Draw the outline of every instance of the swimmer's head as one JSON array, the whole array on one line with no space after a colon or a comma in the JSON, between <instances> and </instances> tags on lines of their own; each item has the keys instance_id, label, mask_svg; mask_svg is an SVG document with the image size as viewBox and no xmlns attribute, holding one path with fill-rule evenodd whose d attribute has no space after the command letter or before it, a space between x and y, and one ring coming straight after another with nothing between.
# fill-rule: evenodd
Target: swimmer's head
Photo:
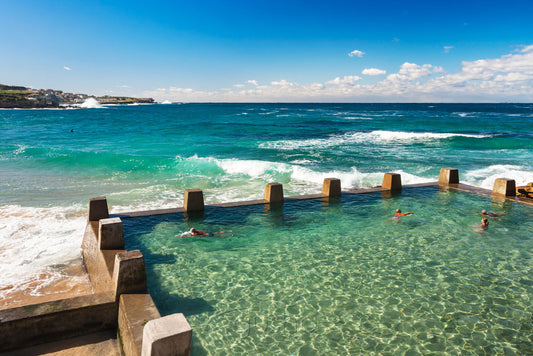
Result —
<instances>
[{"instance_id":1,"label":"swimmer's head","mask_svg":"<svg viewBox=\"0 0 533 356\"><path fill-rule=\"evenodd\" d=\"M192 233L196 233L197 231L194 227L190 229L191 234Z\"/></svg>"},{"instance_id":2,"label":"swimmer's head","mask_svg":"<svg viewBox=\"0 0 533 356\"><path fill-rule=\"evenodd\" d=\"M486 210L482 210L481 213L481 214L485 214L483 215L487 214L487 211Z\"/></svg>"},{"instance_id":3,"label":"swimmer's head","mask_svg":"<svg viewBox=\"0 0 533 356\"><path fill-rule=\"evenodd\" d=\"M401 209L397 209L396 212L397 213L401 213Z\"/></svg>"},{"instance_id":4,"label":"swimmer's head","mask_svg":"<svg viewBox=\"0 0 533 356\"><path fill-rule=\"evenodd\" d=\"M482 218L482 224L488 226L489 224L489 222L487 218Z\"/></svg>"}]
</instances>

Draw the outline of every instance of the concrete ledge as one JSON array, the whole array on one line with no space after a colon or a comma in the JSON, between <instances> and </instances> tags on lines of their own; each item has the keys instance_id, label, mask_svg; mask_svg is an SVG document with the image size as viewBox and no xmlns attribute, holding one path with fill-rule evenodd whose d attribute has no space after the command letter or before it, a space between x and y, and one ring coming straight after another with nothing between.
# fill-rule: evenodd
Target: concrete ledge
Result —
<instances>
[{"instance_id":1,"label":"concrete ledge","mask_svg":"<svg viewBox=\"0 0 533 356\"><path fill-rule=\"evenodd\" d=\"M450 168L442 168L440 172L438 183L441 185L459 184L459 174L458 169Z\"/></svg>"},{"instance_id":2,"label":"concrete ledge","mask_svg":"<svg viewBox=\"0 0 533 356\"><path fill-rule=\"evenodd\" d=\"M118 314L118 325L120 337L124 353L130 355L141 356L143 334L143 329L146 323L153 319L157 319L161 317L158 310L149 294L122 294L120 298Z\"/></svg>"},{"instance_id":3,"label":"concrete ledge","mask_svg":"<svg viewBox=\"0 0 533 356\"><path fill-rule=\"evenodd\" d=\"M401 176L400 174L394 173L385 173L382 185L382 190L385 190L398 191L402 189Z\"/></svg>"},{"instance_id":4,"label":"concrete ledge","mask_svg":"<svg viewBox=\"0 0 533 356\"><path fill-rule=\"evenodd\" d=\"M268 183L265 188L264 195L264 202L267 203L277 203L282 204L284 201L283 188L282 184L278 183Z\"/></svg>"},{"instance_id":5,"label":"concrete ledge","mask_svg":"<svg viewBox=\"0 0 533 356\"><path fill-rule=\"evenodd\" d=\"M84 263L90 279L93 289L97 293L114 290L110 271L112 271L114 266L114 255L118 251L114 250L107 250L103 251L98 248L98 235L99 221L87 223L82 244L82 252Z\"/></svg>"},{"instance_id":6,"label":"concrete ledge","mask_svg":"<svg viewBox=\"0 0 533 356\"><path fill-rule=\"evenodd\" d=\"M144 257L138 249L133 251L126 251L120 252L115 255L115 262L113 272L113 282L115 289L115 295L118 299L120 295L124 293L145 293L147 286L147 282L146 278Z\"/></svg>"},{"instance_id":7,"label":"concrete ledge","mask_svg":"<svg viewBox=\"0 0 533 356\"><path fill-rule=\"evenodd\" d=\"M183 314L177 313L162 318L149 321L144 328L143 334L142 351L142 356L168 355L185 356L190 356L192 340L192 330L189 324Z\"/></svg>"},{"instance_id":8,"label":"concrete ledge","mask_svg":"<svg viewBox=\"0 0 533 356\"><path fill-rule=\"evenodd\" d=\"M102 219L99 221L98 240L98 246L100 250L104 250L113 249L117 250L124 249L125 245L122 222L120 218L108 218L106 219Z\"/></svg>"},{"instance_id":9,"label":"concrete ledge","mask_svg":"<svg viewBox=\"0 0 533 356\"><path fill-rule=\"evenodd\" d=\"M91 356L95 355L104 356L122 356L116 330L109 329L62 340L54 341L46 343L15 350L11 350L5 353L0 352L0 356L32 356L37 355L60 356Z\"/></svg>"},{"instance_id":10,"label":"concrete ledge","mask_svg":"<svg viewBox=\"0 0 533 356\"><path fill-rule=\"evenodd\" d=\"M185 192L183 209L185 212L202 211L204 210L204 202L203 193L201 189L187 189Z\"/></svg>"},{"instance_id":11,"label":"concrete ledge","mask_svg":"<svg viewBox=\"0 0 533 356\"><path fill-rule=\"evenodd\" d=\"M88 221L97 221L101 219L105 219L109 217L108 207L106 197L103 196L90 199L89 204Z\"/></svg>"},{"instance_id":12,"label":"concrete ledge","mask_svg":"<svg viewBox=\"0 0 533 356\"><path fill-rule=\"evenodd\" d=\"M100 293L91 295L77 297L33 305L24 306L0 311L0 351L4 351L19 348L23 345L26 347L53 341L65 339L94 332L115 328L117 324L117 307L112 293Z\"/></svg>"},{"instance_id":13,"label":"concrete ledge","mask_svg":"<svg viewBox=\"0 0 533 356\"><path fill-rule=\"evenodd\" d=\"M322 192L322 196L327 197L341 197L342 192L341 189L341 183L340 179L336 178L325 178L323 184Z\"/></svg>"},{"instance_id":14,"label":"concrete ledge","mask_svg":"<svg viewBox=\"0 0 533 356\"><path fill-rule=\"evenodd\" d=\"M516 187L515 180L511 179L501 178L497 178L494 183L492 193L492 195L503 197L515 197L516 195Z\"/></svg>"}]
</instances>

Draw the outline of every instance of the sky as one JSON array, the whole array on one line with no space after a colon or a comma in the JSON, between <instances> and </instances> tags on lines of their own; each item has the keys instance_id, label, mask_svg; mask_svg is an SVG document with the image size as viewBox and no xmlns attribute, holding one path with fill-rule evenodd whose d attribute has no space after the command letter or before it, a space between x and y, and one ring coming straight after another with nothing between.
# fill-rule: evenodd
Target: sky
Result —
<instances>
[{"instance_id":1,"label":"sky","mask_svg":"<svg viewBox=\"0 0 533 356\"><path fill-rule=\"evenodd\" d=\"M431 1L355 0L349 1L231 0L159 1L71 1L0 0L0 83L97 95L152 97L158 101L189 102L533 102L533 0L484 1L462 0Z\"/></svg>"}]
</instances>

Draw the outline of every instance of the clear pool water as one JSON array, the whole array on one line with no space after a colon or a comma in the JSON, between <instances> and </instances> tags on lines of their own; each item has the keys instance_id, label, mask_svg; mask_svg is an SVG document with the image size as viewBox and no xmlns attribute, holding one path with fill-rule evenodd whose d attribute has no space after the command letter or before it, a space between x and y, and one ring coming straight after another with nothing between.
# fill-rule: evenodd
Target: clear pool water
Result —
<instances>
[{"instance_id":1,"label":"clear pool water","mask_svg":"<svg viewBox=\"0 0 533 356\"><path fill-rule=\"evenodd\" d=\"M293 201L272 210L262 205L236 208L209 208L203 217L184 218L183 213L124 220L127 249L141 249L146 259L149 290L162 314L184 313L193 329L193 355L260 354L266 355L398 354L533 354L533 209L526 205L496 202L487 197L430 187L404 190L400 195L382 198L381 194L344 195L341 201L327 204L319 200ZM492 220L488 232L480 233L468 225L480 224L481 217L475 213L482 209L508 212L500 221ZM193 226L206 231L232 230L227 238L199 237L173 237ZM397 208L416 213L397 222L389 219Z\"/></svg>"}]
</instances>

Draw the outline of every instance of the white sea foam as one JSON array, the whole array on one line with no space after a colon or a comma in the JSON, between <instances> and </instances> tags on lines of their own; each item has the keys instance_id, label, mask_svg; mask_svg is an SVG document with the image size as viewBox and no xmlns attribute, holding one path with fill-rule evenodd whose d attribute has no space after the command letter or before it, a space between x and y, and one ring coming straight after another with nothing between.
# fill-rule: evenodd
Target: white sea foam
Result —
<instances>
[{"instance_id":1,"label":"white sea foam","mask_svg":"<svg viewBox=\"0 0 533 356\"><path fill-rule=\"evenodd\" d=\"M378 131L380 130L371 132L371 133L375 138L375 142L384 141L423 141L440 140L455 137L480 138L484 138L491 137L490 135L472 134L450 133L440 133L424 132L420 133L416 132L386 131Z\"/></svg>"},{"instance_id":2,"label":"white sea foam","mask_svg":"<svg viewBox=\"0 0 533 356\"><path fill-rule=\"evenodd\" d=\"M342 145L358 144L362 143L371 144L401 143L418 142L429 142L447 139L455 137L480 138L492 137L491 135L473 134L449 133L414 132L376 130L371 132L362 132L348 133L341 135L333 135L328 138L318 139L294 140L286 140L274 141L260 144L259 147L263 148L285 150L294 150L304 148L324 148Z\"/></svg>"},{"instance_id":3,"label":"white sea foam","mask_svg":"<svg viewBox=\"0 0 533 356\"><path fill-rule=\"evenodd\" d=\"M485 168L464 172L461 176L461 180L468 184L488 189L492 189L496 178L507 178L514 179L517 186L524 185L533 181L533 170L514 165L492 165Z\"/></svg>"},{"instance_id":4,"label":"white sea foam","mask_svg":"<svg viewBox=\"0 0 533 356\"><path fill-rule=\"evenodd\" d=\"M17 144L18 148L14 151L13 152L14 155L17 155L24 154L28 146L20 144Z\"/></svg>"},{"instance_id":5,"label":"white sea foam","mask_svg":"<svg viewBox=\"0 0 533 356\"><path fill-rule=\"evenodd\" d=\"M115 213L137 211L145 211L159 209L168 209L182 207L183 205L183 191L177 190L173 187L167 184L159 184L146 187L111 193L107 195L109 208L111 213Z\"/></svg>"},{"instance_id":6,"label":"white sea foam","mask_svg":"<svg viewBox=\"0 0 533 356\"><path fill-rule=\"evenodd\" d=\"M67 208L56 207L52 208L23 207L18 205L0 206L0 262L0 290L7 287L12 290L51 266L65 264L81 259L81 243L86 222L86 208L79 206L74 206ZM62 273L58 271L54 273Z\"/></svg>"},{"instance_id":7,"label":"white sea foam","mask_svg":"<svg viewBox=\"0 0 533 356\"><path fill-rule=\"evenodd\" d=\"M348 116L344 117L344 119L349 120L372 120L375 118L370 117L354 116Z\"/></svg>"},{"instance_id":8,"label":"white sea foam","mask_svg":"<svg viewBox=\"0 0 533 356\"><path fill-rule=\"evenodd\" d=\"M102 106L96 99L92 98L88 98L79 106L82 108L102 108Z\"/></svg>"},{"instance_id":9,"label":"white sea foam","mask_svg":"<svg viewBox=\"0 0 533 356\"><path fill-rule=\"evenodd\" d=\"M385 172L381 172L363 173L358 171L356 167L352 167L350 171L340 171L336 170L319 172L300 164L289 164L255 160L219 159L213 159L215 163L221 167L227 174L233 175L237 174L249 176L251 178L262 178L267 180L281 176L285 177L289 179L289 189L301 189L307 193L309 189L314 189L323 183L324 178L333 177L340 178L342 187L349 188L353 188L370 187L381 184ZM406 184L410 184L421 183L431 181L431 179L421 177L401 171L396 172L402 174L402 181ZM311 185L304 188L305 184Z\"/></svg>"},{"instance_id":10,"label":"white sea foam","mask_svg":"<svg viewBox=\"0 0 533 356\"><path fill-rule=\"evenodd\" d=\"M278 163L266 161L254 160L225 159L214 159L214 162L227 173L232 175L239 174L243 174L255 178L262 177L270 171L273 172L288 172L292 169L290 165L283 163Z\"/></svg>"}]
</instances>

